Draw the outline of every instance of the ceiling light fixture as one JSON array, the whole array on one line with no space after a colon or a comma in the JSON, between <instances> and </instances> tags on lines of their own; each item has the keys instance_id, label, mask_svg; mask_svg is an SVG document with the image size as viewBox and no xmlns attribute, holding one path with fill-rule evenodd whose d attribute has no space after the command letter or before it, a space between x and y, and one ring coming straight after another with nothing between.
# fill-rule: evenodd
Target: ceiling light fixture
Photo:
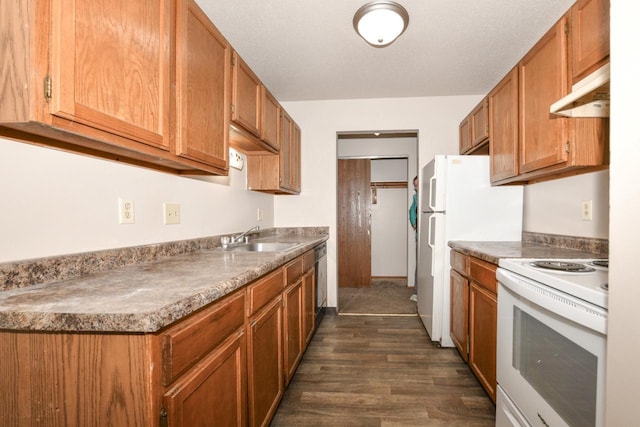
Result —
<instances>
[{"instance_id":1,"label":"ceiling light fixture","mask_svg":"<svg viewBox=\"0 0 640 427\"><path fill-rule=\"evenodd\" d=\"M407 28L409 21L409 17L408 13L404 7L397 3L392 1L373 1L361 7L355 14L353 20L353 24L356 31L366 42L375 47L386 47L396 40Z\"/></svg>"}]
</instances>

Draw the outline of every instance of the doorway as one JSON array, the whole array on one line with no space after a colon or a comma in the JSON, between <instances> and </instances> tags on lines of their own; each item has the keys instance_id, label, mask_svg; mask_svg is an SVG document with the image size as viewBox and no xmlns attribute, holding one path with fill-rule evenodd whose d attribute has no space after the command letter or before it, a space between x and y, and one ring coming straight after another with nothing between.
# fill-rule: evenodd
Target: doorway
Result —
<instances>
[{"instance_id":1,"label":"doorway","mask_svg":"<svg viewBox=\"0 0 640 427\"><path fill-rule=\"evenodd\" d=\"M338 133L337 184L337 216L338 222L337 237L338 309L342 314L347 304L353 309L356 305L384 308L379 314L394 313L394 305L399 307L405 305L404 312L415 313L414 305L409 302L415 283L415 244L414 233L408 221L408 211L413 195L412 179L417 173L417 131L404 132ZM352 297L361 298L354 305ZM359 311L368 311L360 306Z\"/></svg>"}]
</instances>

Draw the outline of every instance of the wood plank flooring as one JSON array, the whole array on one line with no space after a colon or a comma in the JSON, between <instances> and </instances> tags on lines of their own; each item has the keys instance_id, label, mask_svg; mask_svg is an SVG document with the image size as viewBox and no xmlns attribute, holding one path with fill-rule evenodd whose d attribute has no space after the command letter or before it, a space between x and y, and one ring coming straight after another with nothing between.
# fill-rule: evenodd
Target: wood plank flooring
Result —
<instances>
[{"instance_id":1,"label":"wood plank flooring","mask_svg":"<svg viewBox=\"0 0 640 427\"><path fill-rule=\"evenodd\" d=\"M495 407L455 349L442 349L432 345L418 317L348 316L326 315L311 342L297 371L282 400L271 426L379 426L383 427L444 425L451 426L495 426Z\"/></svg>"},{"instance_id":2,"label":"wood plank flooring","mask_svg":"<svg viewBox=\"0 0 640 427\"><path fill-rule=\"evenodd\" d=\"M413 287L407 287L406 278L398 279L390 279L372 278L370 287L360 287L356 288L340 287L338 291L338 305L340 314L399 314L414 315L417 313L416 302L411 301L410 298L413 293Z\"/></svg>"}]
</instances>

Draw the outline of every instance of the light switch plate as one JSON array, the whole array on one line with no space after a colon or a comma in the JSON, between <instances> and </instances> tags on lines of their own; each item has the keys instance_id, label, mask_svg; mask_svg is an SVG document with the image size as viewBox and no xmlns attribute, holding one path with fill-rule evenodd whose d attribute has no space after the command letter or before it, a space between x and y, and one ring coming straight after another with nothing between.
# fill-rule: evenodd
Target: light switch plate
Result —
<instances>
[{"instance_id":1,"label":"light switch plate","mask_svg":"<svg viewBox=\"0 0 640 427\"><path fill-rule=\"evenodd\" d=\"M180 208L180 204L176 203L164 203L163 207L164 213L164 225L175 224L180 224L181 220Z\"/></svg>"},{"instance_id":2,"label":"light switch plate","mask_svg":"<svg viewBox=\"0 0 640 427\"><path fill-rule=\"evenodd\" d=\"M593 202L592 200L588 200L586 201L582 201L582 220L585 221L592 221L593 219L592 213L593 209Z\"/></svg>"}]
</instances>

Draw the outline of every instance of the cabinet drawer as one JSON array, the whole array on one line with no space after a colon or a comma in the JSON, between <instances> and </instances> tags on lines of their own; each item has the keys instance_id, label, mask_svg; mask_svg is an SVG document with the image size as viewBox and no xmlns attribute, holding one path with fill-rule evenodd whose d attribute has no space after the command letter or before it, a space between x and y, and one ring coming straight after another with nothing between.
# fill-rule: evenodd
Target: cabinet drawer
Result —
<instances>
[{"instance_id":1,"label":"cabinet drawer","mask_svg":"<svg viewBox=\"0 0 640 427\"><path fill-rule=\"evenodd\" d=\"M450 263L452 268L457 271L461 274L465 276L469 276L469 257L459 252L452 250L450 254Z\"/></svg>"},{"instance_id":2,"label":"cabinet drawer","mask_svg":"<svg viewBox=\"0 0 640 427\"><path fill-rule=\"evenodd\" d=\"M163 385L169 385L180 375L196 363L237 329L244 325L244 308L245 296L243 290L221 301L181 322L164 333L162 337L163 359Z\"/></svg>"},{"instance_id":3,"label":"cabinet drawer","mask_svg":"<svg viewBox=\"0 0 640 427\"><path fill-rule=\"evenodd\" d=\"M469 270L471 279L495 294L497 293L496 272L497 265L495 265L476 258L470 257L469 264Z\"/></svg>"},{"instance_id":4,"label":"cabinet drawer","mask_svg":"<svg viewBox=\"0 0 640 427\"><path fill-rule=\"evenodd\" d=\"M303 256L296 259L285 266L286 276L286 287L300 280L302 276L303 272Z\"/></svg>"},{"instance_id":5,"label":"cabinet drawer","mask_svg":"<svg viewBox=\"0 0 640 427\"><path fill-rule=\"evenodd\" d=\"M255 282L248 287L248 300L247 315L251 316L270 301L281 294L284 288L284 276L283 269L279 269L271 273Z\"/></svg>"},{"instance_id":6,"label":"cabinet drawer","mask_svg":"<svg viewBox=\"0 0 640 427\"><path fill-rule=\"evenodd\" d=\"M308 272L310 269L314 267L315 259L315 255L314 250L309 250L302 256L303 260L303 268L304 272Z\"/></svg>"}]
</instances>

